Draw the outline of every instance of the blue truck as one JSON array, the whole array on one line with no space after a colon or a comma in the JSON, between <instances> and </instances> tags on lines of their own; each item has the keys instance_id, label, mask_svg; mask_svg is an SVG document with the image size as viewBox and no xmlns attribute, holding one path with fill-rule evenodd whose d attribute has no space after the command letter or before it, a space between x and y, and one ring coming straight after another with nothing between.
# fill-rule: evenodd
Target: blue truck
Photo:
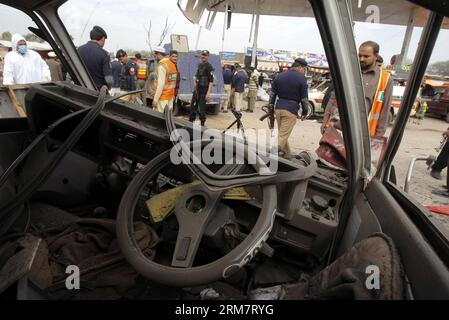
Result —
<instances>
[{"instance_id":1,"label":"blue truck","mask_svg":"<svg viewBox=\"0 0 449 320\"><path fill-rule=\"evenodd\" d=\"M191 51L189 52L179 52L178 64L177 64L181 79L179 87L178 100L177 108L190 108L195 84L194 79L200 60L200 52ZM212 91L210 95L210 100L207 104L206 113L215 115L219 113L222 104L226 99L226 94L224 90L224 86L221 60L220 55L210 54L209 59L209 63L214 67L214 82ZM164 47L168 53L171 49L172 45L167 43Z\"/></svg>"}]
</instances>

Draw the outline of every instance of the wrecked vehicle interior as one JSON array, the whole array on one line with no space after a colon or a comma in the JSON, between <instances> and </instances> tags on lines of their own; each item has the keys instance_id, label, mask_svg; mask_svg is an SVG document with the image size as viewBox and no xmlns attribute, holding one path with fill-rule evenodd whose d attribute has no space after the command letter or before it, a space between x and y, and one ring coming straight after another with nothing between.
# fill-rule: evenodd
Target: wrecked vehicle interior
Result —
<instances>
[{"instance_id":1,"label":"wrecked vehicle interior","mask_svg":"<svg viewBox=\"0 0 449 320\"><path fill-rule=\"evenodd\" d=\"M354 38L341 35L352 34L351 15L346 0L313 0L309 2L319 28L332 71L339 103L347 155L348 172L328 168L304 151L291 161L272 155L257 155L258 164L228 163L224 165L172 164L170 156L179 141L174 129L199 130L189 122L175 118L168 109L162 114L149 109L124 102L108 95L106 90L97 91L57 13L57 8L66 1L1 1L30 15L41 34L52 46L75 83L32 84L25 97L26 118L0 118L0 299L252 299L449 299L449 243L438 228L422 219L423 211L419 206L402 198L391 182L391 160L404 128L399 125L394 128L387 151L375 176L370 178L371 159L366 110L355 106L365 104ZM406 122L444 16L449 16L449 9L438 3L410 1L431 11L423 32L412 75L397 122ZM80 268L81 287L78 291L66 288L67 267L74 265ZM380 289L366 287L369 266L377 266L380 272ZM211 143L219 143L223 150L229 147L224 140L187 141L183 146L205 148ZM273 174L264 174L260 168L271 161L278 161L278 170ZM255 151L246 146L249 155Z\"/></svg>"}]
</instances>

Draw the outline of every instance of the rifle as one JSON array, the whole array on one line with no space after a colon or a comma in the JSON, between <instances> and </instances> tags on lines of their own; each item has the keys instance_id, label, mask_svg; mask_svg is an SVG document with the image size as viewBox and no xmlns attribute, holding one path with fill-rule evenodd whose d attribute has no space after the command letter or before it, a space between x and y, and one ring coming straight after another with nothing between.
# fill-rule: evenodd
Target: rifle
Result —
<instances>
[{"instance_id":1,"label":"rifle","mask_svg":"<svg viewBox=\"0 0 449 320\"><path fill-rule=\"evenodd\" d=\"M190 107L194 109L195 115L196 115L198 107L198 94L196 86L195 89L192 94L192 98L191 100Z\"/></svg>"},{"instance_id":2,"label":"rifle","mask_svg":"<svg viewBox=\"0 0 449 320\"><path fill-rule=\"evenodd\" d=\"M264 111L266 113L258 120L263 121L268 118L268 125L270 129L270 130L274 130L275 117L274 110L274 105L272 104L267 104L269 105L262 106L262 111Z\"/></svg>"},{"instance_id":3,"label":"rifle","mask_svg":"<svg viewBox=\"0 0 449 320\"><path fill-rule=\"evenodd\" d=\"M235 125L237 125L237 132L239 133L241 129L243 137L243 139L246 143L246 139L245 130L243 124L241 120L242 116L242 113L235 110L236 109L231 109L231 111L233 114L235 118L235 121L228 126L223 132L224 135L230 128L231 128Z\"/></svg>"}]
</instances>

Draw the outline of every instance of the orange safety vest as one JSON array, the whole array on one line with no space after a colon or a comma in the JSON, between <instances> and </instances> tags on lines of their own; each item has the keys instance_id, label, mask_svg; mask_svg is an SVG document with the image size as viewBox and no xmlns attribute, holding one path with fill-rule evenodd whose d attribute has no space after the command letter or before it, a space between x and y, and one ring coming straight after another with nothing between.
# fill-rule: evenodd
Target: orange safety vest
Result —
<instances>
[{"instance_id":1,"label":"orange safety vest","mask_svg":"<svg viewBox=\"0 0 449 320\"><path fill-rule=\"evenodd\" d=\"M160 60L159 65L166 67L166 76L165 85L159 100L170 100L174 99L175 95L175 91L177 83L178 71L176 65L171 61L167 58ZM158 67L155 74L155 78L153 82L154 92L156 92L159 75L159 68Z\"/></svg>"},{"instance_id":2,"label":"orange safety vest","mask_svg":"<svg viewBox=\"0 0 449 320\"><path fill-rule=\"evenodd\" d=\"M384 96L385 91L390 78L390 73L384 70L381 70L378 84L374 99L368 119L368 123L371 137L375 136L381 112L383 108Z\"/></svg>"},{"instance_id":3,"label":"orange safety vest","mask_svg":"<svg viewBox=\"0 0 449 320\"><path fill-rule=\"evenodd\" d=\"M147 78L147 66L145 62L142 62L137 65L137 79L146 80Z\"/></svg>"}]
</instances>

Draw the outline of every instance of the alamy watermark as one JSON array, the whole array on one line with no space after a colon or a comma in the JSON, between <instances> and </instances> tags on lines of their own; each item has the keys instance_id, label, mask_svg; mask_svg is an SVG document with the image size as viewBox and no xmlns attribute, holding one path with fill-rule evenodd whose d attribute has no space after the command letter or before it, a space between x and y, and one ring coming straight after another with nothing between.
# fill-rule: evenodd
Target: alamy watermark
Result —
<instances>
[{"instance_id":1,"label":"alamy watermark","mask_svg":"<svg viewBox=\"0 0 449 320\"><path fill-rule=\"evenodd\" d=\"M268 174L273 174L277 172L278 168L278 130L258 129L245 130L244 134L239 130L228 131L225 135L214 129L208 129L201 131L199 126L195 124L192 137L191 132L185 129L176 129L171 133L170 140L174 142L174 146L171 150L170 157L171 162L176 165L183 164L223 165L228 164L247 164L257 166L259 173Z\"/></svg>"},{"instance_id":2,"label":"alamy watermark","mask_svg":"<svg viewBox=\"0 0 449 320\"><path fill-rule=\"evenodd\" d=\"M365 285L368 290L379 290L380 288L380 268L375 265L371 265L366 268L365 273L368 275L366 281L365 280Z\"/></svg>"},{"instance_id":3,"label":"alamy watermark","mask_svg":"<svg viewBox=\"0 0 449 320\"><path fill-rule=\"evenodd\" d=\"M380 24L380 7L376 5L370 5L367 5L365 9L365 13L367 16L365 20L365 22L370 23ZM358 0L357 8L360 9L362 9L363 4L363 0Z\"/></svg>"},{"instance_id":4,"label":"alamy watermark","mask_svg":"<svg viewBox=\"0 0 449 320\"><path fill-rule=\"evenodd\" d=\"M74 265L70 265L66 267L66 269L65 273L70 275L66 278L65 283L67 290L79 290L80 288L80 270L78 266Z\"/></svg>"}]
</instances>

